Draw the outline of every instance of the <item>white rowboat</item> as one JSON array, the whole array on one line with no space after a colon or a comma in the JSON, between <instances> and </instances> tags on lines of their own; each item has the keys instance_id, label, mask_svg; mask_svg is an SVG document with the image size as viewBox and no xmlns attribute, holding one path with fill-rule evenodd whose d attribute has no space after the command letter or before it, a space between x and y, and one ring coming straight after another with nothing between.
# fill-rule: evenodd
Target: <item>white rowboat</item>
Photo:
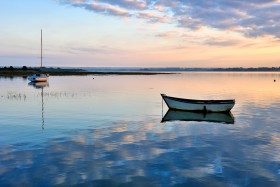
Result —
<instances>
[{"instance_id":1,"label":"white rowboat","mask_svg":"<svg viewBox=\"0 0 280 187\"><path fill-rule=\"evenodd\" d=\"M164 94L161 94L162 97L165 102L169 108L170 109L179 110L192 111L211 112L229 112L233 107L235 103L235 101L234 99L228 100L203 100L187 99L174 97L168 96Z\"/></svg>"}]
</instances>

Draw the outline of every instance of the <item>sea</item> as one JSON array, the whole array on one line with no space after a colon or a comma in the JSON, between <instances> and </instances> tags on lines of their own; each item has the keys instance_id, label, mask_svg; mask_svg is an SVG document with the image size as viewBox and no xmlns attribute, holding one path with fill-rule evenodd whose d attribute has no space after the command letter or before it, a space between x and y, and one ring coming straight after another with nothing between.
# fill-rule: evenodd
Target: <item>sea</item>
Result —
<instances>
[{"instance_id":1,"label":"sea","mask_svg":"<svg viewBox=\"0 0 280 187\"><path fill-rule=\"evenodd\" d=\"M166 187L170 186L265 187L276 187L280 185L280 73L266 72L177 72L172 74L142 75L99 75L77 76L50 76L47 83L29 83L25 77L0 77L0 186L147 186ZM195 114L188 112L182 112L170 111L162 99L160 93L176 97L195 99L235 99L236 103L231 112L221 117L208 114Z\"/></svg>"}]
</instances>

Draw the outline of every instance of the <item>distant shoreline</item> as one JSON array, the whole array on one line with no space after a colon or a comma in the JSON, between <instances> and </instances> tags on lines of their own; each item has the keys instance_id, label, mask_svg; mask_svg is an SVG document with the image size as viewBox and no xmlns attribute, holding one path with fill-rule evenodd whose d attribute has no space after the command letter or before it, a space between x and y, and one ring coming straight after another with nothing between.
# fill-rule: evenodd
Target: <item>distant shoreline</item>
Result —
<instances>
[{"instance_id":1,"label":"distant shoreline","mask_svg":"<svg viewBox=\"0 0 280 187\"><path fill-rule=\"evenodd\" d=\"M240 67L217 68L193 68L173 67L156 67L144 68L114 67L97 67L93 68L87 67L83 67L84 70L94 72L92 71L99 72L110 72L114 71L119 72L171 72L175 73L179 72L280 72L280 67L259 67L251 68L253 67L248 68Z\"/></svg>"},{"instance_id":2,"label":"distant shoreline","mask_svg":"<svg viewBox=\"0 0 280 187\"><path fill-rule=\"evenodd\" d=\"M146 75L169 74L177 74L183 72L280 72L280 67L270 67L248 68L191 68L56 68L50 67L36 68L23 66L22 68L15 68L11 66L9 67L0 67L0 77L14 77L18 76L25 77L29 76L35 73L42 73L49 74L52 76L65 76L78 75L82 76L91 75Z\"/></svg>"},{"instance_id":3,"label":"distant shoreline","mask_svg":"<svg viewBox=\"0 0 280 187\"><path fill-rule=\"evenodd\" d=\"M78 75L82 76L91 75L148 75L167 74L174 74L177 72L172 73L168 72L138 72L130 71L120 72L116 71L104 72L97 71L99 72L88 71L81 69L74 69L54 68L41 68L43 69L37 68L0 68L0 77L26 77L36 73L41 73L48 74L52 76L71 76Z\"/></svg>"}]
</instances>

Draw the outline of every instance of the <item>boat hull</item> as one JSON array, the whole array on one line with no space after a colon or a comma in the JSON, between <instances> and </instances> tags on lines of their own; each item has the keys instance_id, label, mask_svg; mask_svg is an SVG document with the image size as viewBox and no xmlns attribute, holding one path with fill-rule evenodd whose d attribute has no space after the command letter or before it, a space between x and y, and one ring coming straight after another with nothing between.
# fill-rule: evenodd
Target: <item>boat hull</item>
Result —
<instances>
[{"instance_id":1,"label":"boat hull","mask_svg":"<svg viewBox=\"0 0 280 187\"><path fill-rule=\"evenodd\" d=\"M233 107L235 103L235 100L199 100L187 99L172 97L168 96L164 94L161 94L162 97L165 102L169 108L175 110L194 111L213 112L229 112Z\"/></svg>"},{"instance_id":2,"label":"boat hull","mask_svg":"<svg viewBox=\"0 0 280 187\"><path fill-rule=\"evenodd\" d=\"M31 78L27 80L30 80L28 81L35 82L47 82L48 80L48 78Z\"/></svg>"}]
</instances>

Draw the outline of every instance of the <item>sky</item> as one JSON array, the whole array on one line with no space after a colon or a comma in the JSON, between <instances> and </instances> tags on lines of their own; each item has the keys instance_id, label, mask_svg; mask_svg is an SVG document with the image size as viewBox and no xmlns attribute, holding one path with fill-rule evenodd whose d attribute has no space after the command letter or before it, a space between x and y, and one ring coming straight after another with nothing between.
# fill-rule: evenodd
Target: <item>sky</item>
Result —
<instances>
[{"instance_id":1,"label":"sky","mask_svg":"<svg viewBox=\"0 0 280 187\"><path fill-rule=\"evenodd\" d=\"M172 0L42 0L0 0L0 66L40 66L40 30L43 29L43 65L49 67L163 67L280 67L280 0Z\"/></svg>"}]
</instances>

